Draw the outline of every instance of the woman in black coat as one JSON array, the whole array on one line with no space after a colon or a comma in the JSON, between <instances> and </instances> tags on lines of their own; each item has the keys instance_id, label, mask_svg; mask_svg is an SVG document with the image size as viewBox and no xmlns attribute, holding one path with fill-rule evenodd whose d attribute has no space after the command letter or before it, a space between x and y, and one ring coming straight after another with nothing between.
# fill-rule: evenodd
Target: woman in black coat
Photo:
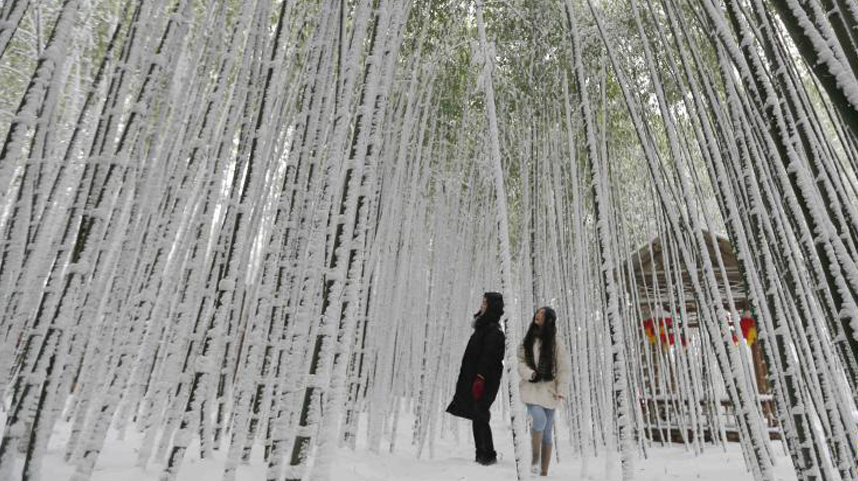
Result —
<instances>
[{"instance_id":1,"label":"woman in black coat","mask_svg":"<svg viewBox=\"0 0 858 481\"><path fill-rule=\"evenodd\" d=\"M494 449L491 430L489 425L491 405L495 399L500 386L505 345L505 337L499 325L504 305L502 295L495 292L487 292L484 296L482 305L473 322L474 331L468 342L463 358L454 397L446 411L452 415L472 420L474 441L476 449L476 461L484 465L494 464L498 459Z\"/></svg>"}]
</instances>

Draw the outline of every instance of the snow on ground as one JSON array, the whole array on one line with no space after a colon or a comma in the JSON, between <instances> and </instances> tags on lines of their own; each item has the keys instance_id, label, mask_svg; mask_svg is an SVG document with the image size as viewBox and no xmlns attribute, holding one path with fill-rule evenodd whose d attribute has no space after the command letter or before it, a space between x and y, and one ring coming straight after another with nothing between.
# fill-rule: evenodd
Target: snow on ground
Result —
<instances>
[{"instance_id":1,"label":"snow on ground","mask_svg":"<svg viewBox=\"0 0 858 481\"><path fill-rule=\"evenodd\" d=\"M399 431L394 454L388 453L389 441L382 442L382 453L370 453L362 444L366 436L360 436L358 450L341 449L330 479L337 481L510 481L516 479L509 424L494 420L493 427L495 442L501 458L497 465L486 467L478 465L473 461L473 451L469 425L462 420L460 427L460 443L453 440L451 435L436 441L432 459L427 448L423 459L416 459L416 447L411 445L410 430ZM745 469L739 444L731 443L725 452L721 447L708 446L703 456L695 456L680 446L650 448L647 459L637 457L635 469L635 479L641 481L693 480L710 481L749 481L753 478ZM91 481L157 481L161 465L150 464L146 470L134 467L135 453L140 437L130 429L125 441L116 441L116 433L111 433ZM612 472L606 475L606 459L604 454L588 460L586 476L582 471L582 460L571 455L568 439L560 439L557 448L561 461L554 460L548 479L567 480L617 480L620 474L617 458L611 464ZM191 445L179 475L179 481L212 481L222 479L224 449L216 453L214 459L202 461L198 457L198 445ZM70 478L74 468L62 461L62 450L68 435L68 425L59 425L52 440L43 471L43 479L47 481L62 481ZM260 449L255 449L249 465L239 466L237 481L259 481L264 479L264 466ZM776 481L794 481L796 477L780 443L776 441L773 445L777 455ZM399 426L411 426L408 417L403 416Z\"/></svg>"}]
</instances>

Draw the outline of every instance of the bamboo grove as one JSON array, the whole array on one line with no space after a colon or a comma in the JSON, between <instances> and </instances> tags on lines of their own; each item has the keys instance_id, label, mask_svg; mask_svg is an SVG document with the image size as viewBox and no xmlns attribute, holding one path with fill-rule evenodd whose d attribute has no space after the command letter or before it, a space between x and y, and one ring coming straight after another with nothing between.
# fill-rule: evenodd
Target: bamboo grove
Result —
<instances>
[{"instance_id":1,"label":"bamboo grove","mask_svg":"<svg viewBox=\"0 0 858 481\"><path fill-rule=\"evenodd\" d=\"M858 3L854 0L501 0L497 1L331 0L6 0L0 3L0 421L0 479L38 480L49 444L59 450L79 481L90 479L104 445L117 438L135 442L138 466L174 481L187 457L209 458L222 451L225 481L258 452L268 480L329 480L338 448L396 451L397 432L409 431L419 456L432 456L437 438L464 437L460 423L442 412L451 395L471 311L484 290L500 290L508 300L505 380L498 411L511 424L519 480L524 476L524 411L518 396L513 353L536 306L554 305L572 357L573 381L557 427L562 454L582 457L582 476L604 463L606 471L631 480L636 457L658 456L657 447L671 440L651 435L652 398L668 398L664 434L675 427L688 450L720 449L733 429L754 480L771 481L775 449L787 450L799 480L858 480L858 70ZM738 330L745 310L752 312L758 351L754 358ZM664 268L657 276L635 275L636 266L657 255ZM728 282L727 253L737 263L740 282ZM57 448L55 432L62 427L69 435ZM731 426L718 409L732 407Z\"/></svg>"}]
</instances>

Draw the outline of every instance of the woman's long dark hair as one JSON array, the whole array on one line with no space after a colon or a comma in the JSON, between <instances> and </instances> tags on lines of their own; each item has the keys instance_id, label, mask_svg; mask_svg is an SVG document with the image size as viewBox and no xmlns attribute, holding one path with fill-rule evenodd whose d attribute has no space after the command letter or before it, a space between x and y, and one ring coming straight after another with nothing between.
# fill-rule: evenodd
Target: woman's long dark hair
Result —
<instances>
[{"instance_id":1,"label":"woman's long dark hair","mask_svg":"<svg viewBox=\"0 0 858 481\"><path fill-rule=\"evenodd\" d=\"M523 342L526 362L529 368L537 372L538 380L547 381L554 379L555 363L556 312L551 308L546 306L537 310L525 336ZM540 339L540 353L538 364L535 363L533 352L533 345L536 338ZM535 322L536 315L540 309L543 310L543 323L541 328Z\"/></svg>"},{"instance_id":2,"label":"woman's long dark hair","mask_svg":"<svg viewBox=\"0 0 858 481\"><path fill-rule=\"evenodd\" d=\"M483 295L487 302L487 307L486 311L481 313L479 312L474 315L473 327L477 328L490 323L499 323L500 319L504 312L504 303L502 295L496 292L487 292Z\"/></svg>"}]
</instances>

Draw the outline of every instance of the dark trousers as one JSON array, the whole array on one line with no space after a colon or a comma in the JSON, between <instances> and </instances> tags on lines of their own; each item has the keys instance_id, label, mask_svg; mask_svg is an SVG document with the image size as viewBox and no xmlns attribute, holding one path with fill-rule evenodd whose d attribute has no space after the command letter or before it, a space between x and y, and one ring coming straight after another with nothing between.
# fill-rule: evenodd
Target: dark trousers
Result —
<instances>
[{"instance_id":1,"label":"dark trousers","mask_svg":"<svg viewBox=\"0 0 858 481\"><path fill-rule=\"evenodd\" d=\"M478 460L495 459L497 455L494 449L492 434L491 429L488 422L485 422L474 420L472 424L473 434L476 451L476 456Z\"/></svg>"}]
</instances>

